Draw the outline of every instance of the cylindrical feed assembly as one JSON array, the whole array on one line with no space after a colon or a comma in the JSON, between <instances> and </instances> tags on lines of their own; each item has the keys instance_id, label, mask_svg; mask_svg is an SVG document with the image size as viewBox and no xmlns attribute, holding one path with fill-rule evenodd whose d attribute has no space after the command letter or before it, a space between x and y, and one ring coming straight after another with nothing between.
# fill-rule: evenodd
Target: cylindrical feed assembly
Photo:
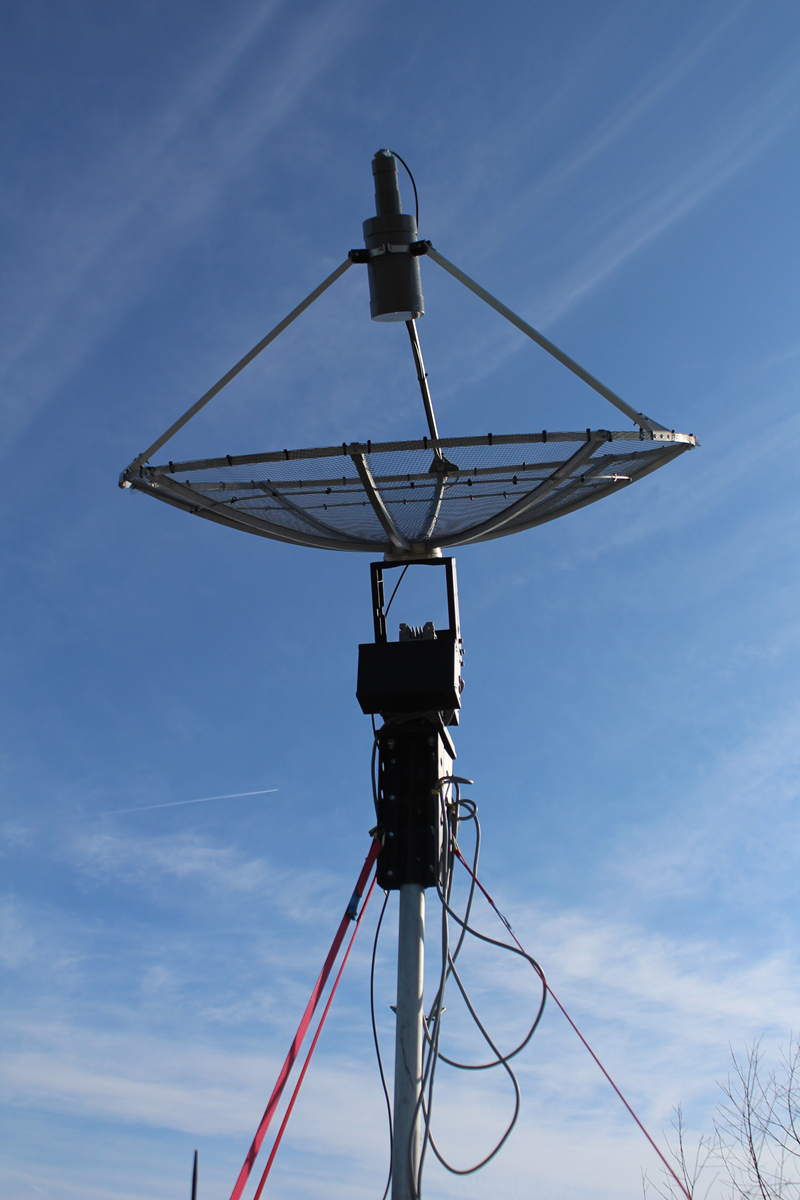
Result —
<instances>
[{"instance_id":1,"label":"cylindrical feed assembly","mask_svg":"<svg viewBox=\"0 0 800 1200\"><path fill-rule=\"evenodd\" d=\"M386 150L379 150L373 158L372 167L375 185L376 216L363 221L365 247L372 252L368 261L371 316L373 320L385 322L414 320L424 314L418 256L405 249L418 241L416 217L402 212L397 172L397 159Z\"/></svg>"}]
</instances>

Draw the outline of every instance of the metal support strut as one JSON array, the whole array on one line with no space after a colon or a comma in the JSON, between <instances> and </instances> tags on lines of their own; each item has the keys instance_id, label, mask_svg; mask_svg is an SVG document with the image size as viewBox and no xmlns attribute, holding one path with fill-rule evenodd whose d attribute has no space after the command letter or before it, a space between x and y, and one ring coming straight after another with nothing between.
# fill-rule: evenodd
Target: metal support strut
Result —
<instances>
[{"instance_id":1,"label":"metal support strut","mask_svg":"<svg viewBox=\"0 0 800 1200\"><path fill-rule=\"evenodd\" d=\"M439 435L436 423L428 381L428 377L424 367L416 324L413 319L406 322L411 343L417 374L430 435L434 442L438 442ZM437 445L434 450L434 458L430 470L435 474L446 475L450 470L457 471L456 467L444 457Z\"/></svg>"},{"instance_id":2,"label":"metal support strut","mask_svg":"<svg viewBox=\"0 0 800 1200\"><path fill-rule=\"evenodd\" d=\"M416 1196L420 1154L420 1127L418 1105L421 1085L423 1046L423 997L425 908L424 889L420 884L408 883L400 887L395 1058L392 1180L392 1200L413 1200Z\"/></svg>"}]
</instances>

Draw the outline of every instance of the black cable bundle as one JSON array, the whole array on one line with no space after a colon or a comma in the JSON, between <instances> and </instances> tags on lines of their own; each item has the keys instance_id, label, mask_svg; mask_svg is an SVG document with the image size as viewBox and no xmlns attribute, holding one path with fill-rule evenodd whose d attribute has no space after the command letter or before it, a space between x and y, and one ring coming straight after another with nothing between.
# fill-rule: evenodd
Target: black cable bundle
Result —
<instances>
[{"instance_id":1,"label":"black cable bundle","mask_svg":"<svg viewBox=\"0 0 800 1200\"><path fill-rule=\"evenodd\" d=\"M477 870L481 844L481 832L476 803L461 796L459 784L448 777L440 780L439 792L445 829L443 884L437 883L437 892L442 905L442 965L438 989L424 1026L427 1049L424 1062L419 1102L424 1128L415 1192L417 1200L421 1197L423 1168L428 1144L444 1168L455 1175L473 1174L492 1160L506 1142L517 1121L520 1109L520 1087L509 1062L527 1046L538 1026L545 1008L547 988L543 970L532 957L516 946L481 933L469 924L477 882ZM503 1067L511 1081L515 1098L514 1113L502 1136L489 1153L474 1165L464 1168L455 1167L447 1161L437 1146L431 1131L431 1121L436 1070L439 1060L456 1069L474 1071ZM531 966L541 985L541 997L533 1021L524 1038L508 1054L501 1053L480 1019L455 965L468 934L525 959ZM490 1060L478 1064L463 1063L442 1053L440 1049L441 1020L446 986L452 975L469 1013L493 1055ZM459 916L451 906L455 860L458 849L456 837L461 821L473 821L475 832L475 843L469 892L463 915ZM390 1134L390 1157L389 1176L383 1198L388 1195L392 1173L392 1109L381 1058L374 1008L374 977L378 940L389 895L387 891L376 930L373 948L370 990L372 1028L382 1086L386 1100ZM460 926L460 934L454 949L450 949L450 917ZM377 787L375 777L376 740L372 761L373 791L377 807Z\"/></svg>"}]
</instances>

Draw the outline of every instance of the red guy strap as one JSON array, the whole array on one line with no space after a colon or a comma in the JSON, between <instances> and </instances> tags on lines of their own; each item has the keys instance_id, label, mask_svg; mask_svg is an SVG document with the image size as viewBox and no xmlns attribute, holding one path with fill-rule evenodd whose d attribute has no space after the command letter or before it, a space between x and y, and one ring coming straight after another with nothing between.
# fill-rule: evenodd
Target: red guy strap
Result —
<instances>
[{"instance_id":1,"label":"red guy strap","mask_svg":"<svg viewBox=\"0 0 800 1200\"><path fill-rule=\"evenodd\" d=\"M381 843L375 838L358 879L356 886L310 998L254 1138L229 1200L239 1200L246 1184L299 1052L301 1046L329 977L351 920L355 920L358 901L363 895L366 884L381 848Z\"/></svg>"}]
</instances>

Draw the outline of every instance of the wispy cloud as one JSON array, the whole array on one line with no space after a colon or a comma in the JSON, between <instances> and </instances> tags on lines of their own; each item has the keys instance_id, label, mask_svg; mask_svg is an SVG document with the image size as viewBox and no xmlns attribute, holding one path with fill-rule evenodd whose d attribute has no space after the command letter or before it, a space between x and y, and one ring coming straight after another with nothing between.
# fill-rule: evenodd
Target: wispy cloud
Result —
<instances>
[{"instance_id":1,"label":"wispy cloud","mask_svg":"<svg viewBox=\"0 0 800 1200\"><path fill-rule=\"evenodd\" d=\"M798 121L800 114L800 70L792 59L737 114L728 114L727 126L708 130L709 138L696 145L687 166L676 165L672 178L658 180L654 187L643 186L620 203L620 221L612 222L613 214L607 213L605 220L617 226L559 284L556 292L547 303L540 319L545 326L553 322L609 275L673 224L684 217L742 171Z\"/></svg>"},{"instance_id":2,"label":"wispy cloud","mask_svg":"<svg viewBox=\"0 0 800 1200\"><path fill-rule=\"evenodd\" d=\"M500 296L541 329L548 330L635 255L726 187L800 120L800 75L795 44L745 85L730 103L710 106L688 130L659 141L657 155L641 144L641 124L675 100L688 77L702 69L728 31L752 5L744 2L733 7L714 28L682 49L645 83L640 83L607 114L602 111L597 124L579 139L567 138L569 148L515 199L497 207L489 221L490 233L478 246L479 266L524 229L541 228L542 240L529 242L543 257L534 289L527 297ZM465 384L487 379L514 354L532 352L523 338L486 318L447 361L448 395L463 391ZM512 120L515 143L536 145L539 113ZM588 80L578 75L571 86L590 89L601 64L591 63ZM636 164L621 169L616 156L629 153L636 146ZM470 272L471 268L446 243L446 235L439 248ZM481 271L478 280L491 290L497 290L490 276ZM475 157L493 159L495 150L489 145ZM484 173L477 175L472 188L485 190ZM620 187L610 191L606 180L620 176ZM601 170L608 175L599 186L595 174ZM592 194L591 208L583 196Z\"/></svg>"},{"instance_id":3,"label":"wispy cloud","mask_svg":"<svg viewBox=\"0 0 800 1200\"><path fill-rule=\"evenodd\" d=\"M148 896L159 879L178 888L202 882L205 897L230 898L240 915L242 900L256 899L263 924L264 909L281 914L249 943L259 971L234 970L235 988L205 987L195 1001L187 985L196 971L185 930L163 931L157 946L115 927L116 956L123 949L126 973L117 993L108 986L113 960L99 911L47 916L7 903L5 961L17 983L4 1020L3 1100L38 1110L248 1141L325 949L299 943L298 928L332 921L330 897L342 893L342 880L320 881L318 872L277 871L263 859L196 837L124 838L105 835L75 840L69 861L85 874ZM611 896L604 911L531 904L513 880L485 879L525 944L540 959L562 1000L657 1137L674 1103L682 1099L696 1123L708 1125L729 1049L765 1031L774 1043L792 1027L800 967L784 950L744 955L733 939L668 934L615 914ZM540 1031L519 1062L524 1094L521 1128L497 1168L497 1185L512 1194L529 1180L534 1147L538 1174L554 1188L563 1175L554 1146L572 1157L576 1144L593 1147L603 1165L603 1188L582 1168L570 1176L576 1195L612 1194L650 1153L574 1035L552 1006ZM341 1156L342 1178L379 1176L385 1159L385 1131L364 1016L367 931L331 1018L279 1167L306 1181L314 1162ZM536 994L528 969L472 942L464 953L464 975L493 1033L511 1044ZM441 1140L456 1158L466 1160L488 1140L487 1106L497 1120L508 1104L502 1080L453 1087L444 1071L436 1110ZM774 742L751 749L729 769L753 804L761 796L778 745ZM378 964L378 1020L390 1051L392 1024L388 1005L394 998L393 935L388 932ZM454 990L447 1003L447 1043L469 1057L479 1051L465 1027ZM26 963L49 964L47 987L39 974L34 1006L24 1004ZM493 915L479 906L475 920L489 932L495 932ZM198 941L205 976L221 968ZM436 937L432 904L428 954L435 969ZM648 838L649 875L663 874ZM104 977L103 999L96 1000L93 979L98 970ZM52 968L55 948L68 966ZM268 1053L255 1046L268 1030ZM291 893L304 898L295 907L284 899Z\"/></svg>"},{"instance_id":4,"label":"wispy cloud","mask_svg":"<svg viewBox=\"0 0 800 1200\"><path fill-rule=\"evenodd\" d=\"M8 970L14 970L35 957L35 939L31 930L21 918L13 898L5 897L0 902L0 959Z\"/></svg>"},{"instance_id":5,"label":"wispy cloud","mask_svg":"<svg viewBox=\"0 0 800 1200\"><path fill-rule=\"evenodd\" d=\"M77 837L64 851L72 863L88 875L104 879L113 878L146 887L159 887L163 881L178 882L201 880L205 888L228 895L266 891L273 888L279 893L285 881L284 873L262 858L245 853L235 847L216 844L195 834L152 836L126 836L120 833L104 832Z\"/></svg>"},{"instance_id":6,"label":"wispy cloud","mask_svg":"<svg viewBox=\"0 0 800 1200\"><path fill-rule=\"evenodd\" d=\"M695 70L707 62L720 41L752 5L752 0L741 0L729 7L722 19L705 32L688 31L681 44L674 48L666 60L651 68L649 74L639 78L609 112L600 111L598 122L573 142L567 154L558 158L554 165L545 171L505 215L513 227L530 220L530 214L541 210L579 186L578 179L594 161L606 154L663 102L669 102L673 94ZM596 89L606 69L613 35L607 29L604 37L600 37L597 58L571 77L571 91L580 96L581 108L585 106L586 92ZM538 126L546 112L553 124L557 121L559 104L550 102L534 118Z\"/></svg>"},{"instance_id":7,"label":"wispy cloud","mask_svg":"<svg viewBox=\"0 0 800 1200\"><path fill-rule=\"evenodd\" d=\"M768 719L742 744L724 753L712 769L707 768L682 803L672 806L670 817L633 831L620 845L609 874L644 900L672 897L677 901L714 897L732 912L740 908L769 916L769 923L778 931L784 922L774 903L778 890L787 904L798 894L798 860L800 747L800 708L795 704Z\"/></svg>"},{"instance_id":8,"label":"wispy cloud","mask_svg":"<svg viewBox=\"0 0 800 1200\"><path fill-rule=\"evenodd\" d=\"M321 938L333 919L342 914L351 895L352 879L344 881L332 871L308 870L296 865L287 866L267 854L193 833L143 835L113 830L79 834L54 846L51 852L56 860L65 862L92 886L121 885L147 896L170 896L170 904L192 902L197 894L236 906L250 900L295 926L312 926L323 919ZM315 949L307 947L303 952L313 954Z\"/></svg>"},{"instance_id":9,"label":"wispy cloud","mask_svg":"<svg viewBox=\"0 0 800 1200\"><path fill-rule=\"evenodd\" d=\"M682 1099L701 1121L715 1102L715 1079L724 1074L729 1039L735 1043L765 1029L778 1041L794 1012L799 966L774 955L745 963L713 943L652 935L648 930L585 912L550 912L508 899L514 927L547 967L554 987L658 1137L674 1103ZM213 1040L188 1031L143 1032L135 1012L118 1009L114 1028L21 1012L8 1014L3 1076L3 1099L48 1110L247 1140L279 1065L283 1041L270 1053L226 1042L216 1028ZM524 1093L522 1126L497 1170L510 1186L531 1163L531 1145L541 1145L537 1168L548 1177L560 1163L542 1127L557 1132L565 1150L576 1143L616 1146L620 1163L607 1166L610 1191L622 1172L649 1161L648 1152L597 1069L553 1008L520 1064ZM342 1154L352 1168L378 1172L385 1156L385 1133L364 1020L348 1038L341 1024L322 1044L303 1099L302 1117L291 1127L285 1156ZM466 1160L488 1140L487 1103L497 1119L508 1105L502 1081L461 1081L454 1092L444 1072L436 1116L441 1140L457 1158ZM465 953L482 984L477 992L481 1012L495 1032L508 1034L509 1018L526 1000L527 983L495 956L473 945ZM379 969L380 1021L388 1027L386 1003L392 994L392 963L385 957ZM449 999L447 1022L458 1021L457 1000ZM575 1183L590 1182L580 1172Z\"/></svg>"},{"instance_id":10,"label":"wispy cloud","mask_svg":"<svg viewBox=\"0 0 800 1200\"><path fill-rule=\"evenodd\" d=\"M282 6L276 0L253 7L210 58L198 65L178 91L145 126L134 126L103 162L96 163L88 176L74 182L70 194L58 196L58 212L42 237L39 217L36 230L28 230L37 264L17 280L14 320L6 332L7 357L4 365L6 438L18 435L66 376L139 299L154 267L191 237L234 179L252 170L260 142L282 126L310 88L334 62L358 30L358 0L342 0L315 8L294 26L288 45L282 45L279 61L271 52L269 71L241 69L248 56L263 48L264 33Z\"/></svg>"},{"instance_id":11,"label":"wispy cloud","mask_svg":"<svg viewBox=\"0 0 800 1200\"><path fill-rule=\"evenodd\" d=\"M12 1045L19 1047L6 1056L4 1096L5 1102L34 1101L56 1110L71 1106L84 1113L174 1128L214 1133L245 1130L252 1123L254 1107L248 1092L262 1093L262 1080L277 1070L278 1057L219 1051L206 1044L170 1044L171 1040L117 1030L105 1031L60 1023L30 1023L14 1022Z\"/></svg>"}]
</instances>

